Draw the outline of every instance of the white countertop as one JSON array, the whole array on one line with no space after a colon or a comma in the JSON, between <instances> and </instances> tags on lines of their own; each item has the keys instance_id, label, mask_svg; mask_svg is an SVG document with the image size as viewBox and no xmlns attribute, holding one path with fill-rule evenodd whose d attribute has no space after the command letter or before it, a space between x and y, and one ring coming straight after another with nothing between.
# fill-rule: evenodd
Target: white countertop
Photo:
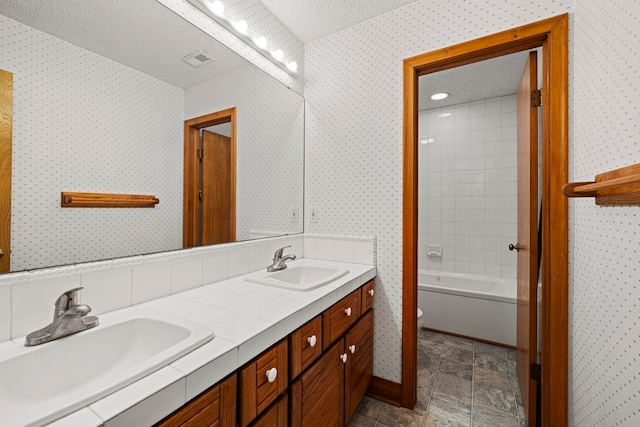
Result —
<instances>
[{"instance_id":1,"label":"white countertop","mask_svg":"<svg viewBox=\"0 0 640 427\"><path fill-rule=\"evenodd\" d=\"M152 425L231 373L308 321L328 308L375 276L377 270L373 265L352 264L303 258L289 263L288 266L305 265L348 269L349 273L333 282L311 291L302 292L266 286L246 281L245 278L266 274L264 270L207 285L131 307L153 307L158 310L166 311L209 326L215 331L215 338L185 356L141 379L51 424L56 427L129 426ZM24 338L0 344L0 354L15 353L15 345L23 346Z\"/></svg>"}]
</instances>

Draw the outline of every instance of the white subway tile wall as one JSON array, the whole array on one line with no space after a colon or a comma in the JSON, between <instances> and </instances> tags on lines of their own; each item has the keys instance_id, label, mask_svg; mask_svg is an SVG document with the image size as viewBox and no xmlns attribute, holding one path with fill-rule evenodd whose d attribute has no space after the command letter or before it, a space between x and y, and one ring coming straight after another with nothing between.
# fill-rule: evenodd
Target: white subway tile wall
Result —
<instances>
[{"instance_id":1,"label":"white subway tile wall","mask_svg":"<svg viewBox=\"0 0 640 427\"><path fill-rule=\"evenodd\" d=\"M418 266L423 269L512 279L516 277L516 254L507 249L509 243L515 243L517 236L517 183L516 96L511 95L419 112L419 245ZM427 256L427 245L443 246L442 257Z\"/></svg>"}]
</instances>

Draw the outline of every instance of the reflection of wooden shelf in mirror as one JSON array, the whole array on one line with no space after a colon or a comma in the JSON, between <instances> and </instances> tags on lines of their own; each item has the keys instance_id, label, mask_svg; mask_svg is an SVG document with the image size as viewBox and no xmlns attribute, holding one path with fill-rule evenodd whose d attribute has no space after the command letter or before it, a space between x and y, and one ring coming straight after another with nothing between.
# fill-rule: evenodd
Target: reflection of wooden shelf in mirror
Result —
<instances>
[{"instance_id":1,"label":"reflection of wooden shelf in mirror","mask_svg":"<svg viewBox=\"0 0 640 427\"><path fill-rule=\"evenodd\" d=\"M61 192L61 207L78 207L101 208L107 207L124 208L153 208L159 203L159 199L152 195L111 194L103 193L90 193L68 192Z\"/></svg>"},{"instance_id":2,"label":"reflection of wooden shelf in mirror","mask_svg":"<svg viewBox=\"0 0 640 427\"><path fill-rule=\"evenodd\" d=\"M563 193L568 197L595 197L595 201L597 205L617 206L627 205L640 205L640 162L629 166L596 175L595 182L577 182L567 183L563 188Z\"/></svg>"}]
</instances>

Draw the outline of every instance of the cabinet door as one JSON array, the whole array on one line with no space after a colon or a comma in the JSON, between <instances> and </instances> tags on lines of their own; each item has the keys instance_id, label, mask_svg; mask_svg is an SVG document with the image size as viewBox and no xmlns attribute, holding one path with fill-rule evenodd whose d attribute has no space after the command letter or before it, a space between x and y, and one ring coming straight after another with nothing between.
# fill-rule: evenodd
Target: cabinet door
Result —
<instances>
[{"instance_id":1,"label":"cabinet door","mask_svg":"<svg viewBox=\"0 0 640 427\"><path fill-rule=\"evenodd\" d=\"M369 310L349 331L345 336L345 348L348 356L345 373L345 424L347 424L364 395L370 384L372 379L373 365L373 310Z\"/></svg>"},{"instance_id":2,"label":"cabinet door","mask_svg":"<svg viewBox=\"0 0 640 427\"><path fill-rule=\"evenodd\" d=\"M288 383L288 352L286 339L265 352L241 369L240 374L240 399L239 426L245 427L252 421L277 398L280 394L286 390Z\"/></svg>"},{"instance_id":3,"label":"cabinet door","mask_svg":"<svg viewBox=\"0 0 640 427\"><path fill-rule=\"evenodd\" d=\"M288 427L288 396L286 393L280 397L276 403L275 403L253 422L250 427Z\"/></svg>"},{"instance_id":4,"label":"cabinet door","mask_svg":"<svg viewBox=\"0 0 640 427\"><path fill-rule=\"evenodd\" d=\"M305 372L294 382L291 388L291 425L306 427L327 427L344 426L344 360L348 360L343 350L344 346L344 340L340 339L331 347Z\"/></svg>"},{"instance_id":5,"label":"cabinet door","mask_svg":"<svg viewBox=\"0 0 640 427\"><path fill-rule=\"evenodd\" d=\"M236 374L223 381L223 382L211 388L195 398L173 414L156 425L156 427L194 427L205 426L234 427L236 423Z\"/></svg>"}]
</instances>

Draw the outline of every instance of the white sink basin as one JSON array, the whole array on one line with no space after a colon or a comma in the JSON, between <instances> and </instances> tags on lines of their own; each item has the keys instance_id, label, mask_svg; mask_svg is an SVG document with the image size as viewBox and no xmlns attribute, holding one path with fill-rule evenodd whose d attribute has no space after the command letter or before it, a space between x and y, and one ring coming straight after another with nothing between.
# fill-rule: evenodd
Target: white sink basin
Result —
<instances>
[{"instance_id":1,"label":"white sink basin","mask_svg":"<svg viewBox=\"0 0 640 427\"><path fill-rule=\"evenodd\" d=\"M101 326L44 344L24 349L13 355L0 360L0 422L2 426L28 426L45 424L87 405L165 366L213 338L214 332L204 325L162 312L147 310L130 309L100 316Z\"/></svg>"},{"instance_id":2,"label":"white sink basin","mask_svg":"<svg viewBox=\"0 0 640 427\"><path fill-rule=\"evenodd\" d=\"M261 276L246 277L245 280L252 282L270 286L300 291L309 291L328 284L346 275L349 271L346 269L337 269L305 265L301 265L286 268L287 269Z\"/></svg>"}]
</instances>

